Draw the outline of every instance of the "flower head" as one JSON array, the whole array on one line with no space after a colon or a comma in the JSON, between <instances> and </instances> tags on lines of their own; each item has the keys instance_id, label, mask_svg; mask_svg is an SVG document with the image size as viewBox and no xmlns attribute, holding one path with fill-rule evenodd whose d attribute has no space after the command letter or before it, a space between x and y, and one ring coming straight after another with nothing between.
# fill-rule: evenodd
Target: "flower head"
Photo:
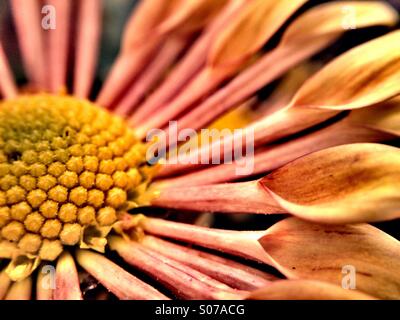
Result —
<instances>
[{"instance_id":1,"label":"flower head","mask_svg":"<svg viewBox=\"0 0 400 320\"><path fill-rule=\"evenodd\" d=\"M307 6L305 0L194 0L141 0L134 11L123 33L120 52L94 102L90 102L99 46L102 6L100 0L81 0L73 7L70 1L52 0L42 9L38 0L10 0L20 52L27 79L27 86L18 89L13 78L2 38L0 48L0 181L0 299L82 299L95 287L104 286L110 293L100 290L98 294L113 295L121 299L244 299L309 298L350 299L399 298L400 241L367 223L400 218L400 152L396 145L400 133L399 120L400 32L388 30L398 23L398 14L390 5L377 1L346 1ZM388 32L349 50L322 67L306 61L318 52L330 46L346 31L383 25ZM289 214L293 216L272 224L260 226L257 231L236 231L212 228L206 212L269 214ZM156 207L201 213L196 219L160 219L151 211ZM210 142L193 137L193 132L203 129L242 129L232 134L224 134ZM341 276L348 266L357 273L357 291L344 290ZM286 74L282 85L263 103L257 97L262 88ZM236 174L242 162L250 159L252 168L243 175ZM158 282L154 287L141 278L144 272ZM115 251L124 262L114 263L109 251ZM126 270L126 264L141 272L138 276ZM148 132L165 132L163 141ZM69 85L69 70L73 70L73 86ZM278 34L282 34L275 45L270 41ZM85 282L94 280L95 284L85 288ZM176 120L173 131L167 124ZM255 152L243 155L243 149Z\"/></svg>"}]
</instances>

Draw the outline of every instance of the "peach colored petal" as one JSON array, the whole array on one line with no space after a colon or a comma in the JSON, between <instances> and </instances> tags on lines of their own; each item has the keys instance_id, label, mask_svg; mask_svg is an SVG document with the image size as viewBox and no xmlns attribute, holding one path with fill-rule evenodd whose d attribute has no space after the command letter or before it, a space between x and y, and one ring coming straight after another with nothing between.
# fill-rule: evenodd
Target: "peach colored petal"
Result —
<instances>
[{"instance_id":1,"label":"peach colored petal","mask_svg":"<svg viewBox=\"0 0 400 320\"><path fill-rule=\"evenodd\" d=\"M157 117L150 117L140 123L140 126L136 128L136 134L141 138L145 137L147 132L154 128L162 128L169 120L174 119L181 113L204 97L213 92L222 82L230 77L249 61L253 54L257 52L261 47L276 31L297 8L307 0L288 1L288 3L265 0L256 0L246 5L240 14L228 24L225 30L221 31L222 36L217 36L209 52L211 53L210 63L200 70L198 74L193 78L180 94L169 103L162 108L161 112L157 114ZM230 54L239 55L231 58ZM220 68L217 64L225 66ZM227 61L232 59L236 61Z\"/></svg>"},{"instance_id":2,"label":"peach colored petal","mask_svg":"<svg viewBox=\"0 0 400 320\"><path fill-rule=\"evenodd\" d=\"M47 39L48 54L49 64L47 69L49 74L48 79L48 88L54 93L58 93L63 92L66 88L67 67L68 61L69 45L71 29L70 28L71 12L72 5L71 1L57 0L49 0L45 3L54 7L56 11L56 28L48 30L46 35Z\"/></svg>"},{"instance_id":3,"label":"peach colored petal","mask_svg":"<svg viewBox=\"0 0 400 320\"><path fill-rule=\"evenodd\" d=\"M9 289L6 296L5 296L4 300L30 300L31 298L32 282L31 276L27 278L18 282L14 282Z\"/></svg>"},{"instance_id":4,"label":"peach colored petal","mask_svg":"<svg viewBox=\"0 0 400 320\"><path fill-rule=\"evenodd\" d=\"M179 6L179 10L175 10L175 12L171 12L167 19L161 23L157 30L161 33L167 33L174 30L180 33L189 33L197 31L204 27L208 23L219 13L230 0L194 0L190 1L182 1Z\"/></svg>"},{"instance_id":5,"label":"peach colored petal","mask_svg":"<svg viewBox=\"0 0 400 320\"><path fill-rule=\"evenodd\" d=\"M166 69L171 66L184 49L187 43L186 37L174 37L167 40L148 67L139 77L137 81L132 85L113 111L113 113L122 116L126 116L130 114L134 108L136 108L144 98L153 88L156 84L163 76Z\"/></svg>"},{"instance_id":6,"label":"peach colored petal","mask_svg":"<svg viewBox=\"0 0 400 320\"><path fill-rule=\"evenodd\" d=\"M97 103L105 107L111 107L120 94L138 75L144 68L156 51L161 45L165 36L154 35L156 27L172 12L176 9L181 0L172 0L168 1L160 0L152 1L147 0L145 1L140 1L137 7L133 12L126 26L122 37L120 54L112 67L110 72L97 98Z\"/></svg>"},{"instance_id":7,"label":"peach colored petal","mask_svg":"<svg viewBox=\"0 0 400 320\"><path fill-rule=\"evenodd\" d=\"M368 295L356 290L344 289L342 287L325 282L310 280L280 280L272 283L264 288L255 291L250 294L249 299L254 300L375 300L372 296Z\"/></svg>"},{"instance_id":8,"label":"peach colored petal","mask_svg":"<svg viewBox=\"0 0 400 320\"><path fill-rule=\"evenodd\" d=\"M250 174L251 176L274 170L294 160L307 154L327 148L351 143L374 142L382 142L393 141L398 137L390 132L391 126L385 126L382 120L380 130L369 126L368 122L364 122L357 114L362 111L364 118L372 119L385 119L385 115L390 115L385 108L377 107L368 107L370 108L361 109L352 111L349 116L332 125L295 139L280 144L264 147L257 150L254 156L254 169ZM200 169L175 177L160 180L155 183L161 187L205 185L227 182L243 178L237 174L238 170L243 167L243 163L235 161L233 163L214 166L200 170ZM180 171L181 166L167 165L163 166L158 177L165 177ZM399 122L393 123L394 127Z\"/></svg>"},{"instance_id":9,"label":"peach colored petal","mask_svg":"<svg viewBox=\"0 0 400 320\"><path fill-rule=\"evenodd\" d=\"M230 66L242 63L261 48L275 33L282 24L300 7L308 0L291 0L287 1L261 0L254 0L247 5L242 11L216 39L211 51L209 62L212 67Z\"/></svg>"},{"instance_id":10,"label":"peach colored petal","mask_svg":"<svg viewBox=\"0 0 400 320\"><path fill-rule=\"evenodd\" d=\"M360 108L382 102L400 94L400 31L395 31L359 46L338 57L310 79L305 84L298 92L292 103L293 106L321 108L335 110L346 110Z\"/></svg>"},{"instance_id":11,"label":"peach colored petal","mask_svg":"<svg viewBox=\"0 0 400 320\"><path fill-rule=\"evenodd\" d=\"M380 131L389 133L398 136L400 135L400 98L394 98L375 107L366 108L358 110L353 111L349 116L348 121L353 125L363 126L371 128Z\"/></svg>"},{"instance_id":12,"label":"peach colored petal","mask_svg":"<svg viewBox=\"0 0 400 320\"><path fill-rule=\"evenodd\" d=\"M142 246L139 242L129 241L117 237L113 237L109 239L111 249L116 251L126 262L153 277L179 297L187 299L209 299L213 300L218 299L242 299L246 294L246 292L235 290L224 284L204 274L177 261L171 259L164 255Z\"/></svg>"},{"instance_id":13,"label":"peach colored petal","mask_svg":"<svg viewBox=\"0 0 400 320\"><path fill-rule=\"evenodd\" d=\"M57 263L56 272L56 287L54 291L54 300L82 300L82 293L80 289L80 284L76 267L74 260L68 252L64 252L58 259Z\"/></svg>"},{"instance_id":14,"label":"peach colored petal","mask_svg":"<svg viewBox=\"0 0 400 320\"><path fill-rule=\"evenodd\" d=\"M347 30L343 26L343 8L351 6L354 11L354 16L358 29L378 25L393 26L398 20L398 16L391 6L380 2L346 1L342 2L333 2L314 7L302 15L290 25L285 32L279 45L273 50L267 53L256 62L241 73L233 80L179 120L180 128L189 128L200 129L211 121L231 108L236 106L255 93L260 89L283 74L292 67L328 46Z\"/></svg>"},{"instance_id":15,"label":"peach colored petal","mask_svg":"<svg viewBox=\"0 0 400 320\"><path fill-rule=\"evenodd\" d=\"M145 66L151 57L162 45L167 35L182 33L187 26L192 33L198 30L192 30L194 25L203 26L205 21L211 18L206 14L215 13L221 10L227 0L221 0L215 1L205 0L185 1L179 0L163 1L146 1L140 2L138 7L127 24L126 30L123 36L121 53L119 58L113 68L98 98L98 103L109 108L121 93L123 89L129 87L129 82L133 81L140 71L145 70ZM183 37L186 39L185 31Z\"/></svg>"},{"instance_id":16,"label":"peach colored petal","mask_svg":"<svg viewBox=\"0 0 400 320\"><path fill-rule=\"evenodd\" d=\"M242 290L252 290L266 286L277 279L275 276L269 274L245 265L198 250L184 246L175 244L152 236L147 235L139 242L146 247L177 261L182 263L234 288Z\"/></svg>"},{"instance_id":17,"label":"peach colored petal","mask_svg":"<svg viewBox=\"0 0 400 320\"><path fill-rule=\"evenodd\" d=\"M76 254L77 262L108 289L120 299L127 300L137 299L166 300L168 298L149 285L143 282L132 275L100 254L95 253L87 250L78 250Z\"/></svg>"},{"instance_id":18,"label":"peach colored petal","mask_svg":"<svg viewBox=\"0 0 400 320\"><path fill-rule=\"evenodd\" d=\"M281 213L285 212L265 190L259 185L257 181L239 183L215 185L197 186L166 187L157 190L158 194L155 198L151 200L151 205L166 208L206 212L254 213Z\"/></svg>"},{"instance_id":19,"label":"peach colored petal","mask_svg":"<svg viewBox=\"0 0 400 320\"><path fill-rule=\"evenodd\" d=\"M266 234L266 231L235 231L220 229L209 228L160 219L143 217L136 226L151 234L178 240L227 253L254 261L265 263L270 265L273 263L261 246L258 240Z\"/></svg>"},{"instance_id":20,"label":"peach colored petal","mask_svg":"<svg viewBox=\"0 0 400 320\"><path fill-rule=\"evenodd\" d=\"M179 7L183 0L145 0L139 2L133 13L129 19L124 31L122 39L122 51L129 51L149 40L149 36L154 36L155 29L159 27L162 22Z\"/></svg>"},{"instance_id":21,"label":"peach colored petal","mask_svg":"<svg viewBox=\"0 0 400 320\"><path fill-rule=\"evenodd\" d=\"M149 62L157 49L158 49L160 44L156 41L149 41L149 42L133 50L129 53L120 54L115 61L96 100L99 105L109 108L111 108L113 104L121 93L127 88L143 70Z\"/></svg>"},{"instance_id":22,"label":"peach colored petal","mask_svg":"<svg viewBox=\"0 0 400 320\"><path fill-rule=\"evenodd\" d=\"M377 25L394 26L399 20L399 16L395 9L390 5L384 2L378 1L342 1L340 2L329 2L318 6L308 11L295 20L284 34L282 40L282 44L286 45L290 45L294 43L299 44L303 42L319 36L327 36L330 34L335 34L340 33L340 29L344 30L358 29ZM346 14L350 11L354 14L353 19L354 25L346 25L346 18Z\"/></svg>"},{"instance_id":23,"label":"peach colored petal","mask_svg":"<svg viewBox=\"0 0 400 320\"><path fill-rule=\"evenodd\" d=\"M2 300L5 296L11 284L11 280L8 276L5 270L2 270L0 273L0 300Z\"/></svg>"},{"instance_id":24,"label":"peach colored petal","mask_svg":"<svg viewBox=\"0 0 400 320\"><path fill-rule=\"evenodd\" d=\"M400 218L400 149L384 145L367 144L352 144L326 149L309 155L294 161L263 178L260 182L273 196L280 205L291 213L304 219L322 223L348 223L381 221Z\"/></svg>"},{"instance_id":25,"label":"peach colored petal","mask_svg":"<svg viewBox=\"0 0 400 320\"><path fill-rule=\"evenodd\" d=\"M338 226L319 225L303 221L296 218L290 218L281 221L269 228L264 236L259 240L265 251L274 262L275 267L290 279L315 280L327 282L341 286L352 287L367 294L383 299L400 299L400 275L398 271L400 267L400 242L387 234L372 226L365 224Z\"/></svg>"},{"instance_id":26,"label":"peach colored petal","mask_svg":"<svg viewBox=\"0 0 400 320\"><path fill-rule=\"evenodd\" d=\"M130 119L130 123L135 126L140 123L156 110L160 108L174 97L204 65L206 61L206 56L213 39L239 12L247 0L236 0L230 2L227 6L204 31L177 65L173 69L166 79L135 112Z\"/></svg>"}]
</instances>

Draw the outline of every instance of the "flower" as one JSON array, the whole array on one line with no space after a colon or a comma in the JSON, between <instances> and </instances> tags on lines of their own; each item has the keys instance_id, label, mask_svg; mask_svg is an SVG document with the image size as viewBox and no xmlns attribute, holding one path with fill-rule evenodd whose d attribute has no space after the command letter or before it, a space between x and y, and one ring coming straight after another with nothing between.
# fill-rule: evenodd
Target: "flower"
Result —
<instances>
[{"instance_id":1,"label":"flower","mask_svg":"<svg viewBox=\"0 0 400 320\"><path fill-rule=\"evenodd\" d=\"M390 5L376 1L348 1L332 2L308 8L306 0L167 0L141 0L127 23L119 54L95 101L90 101L99 48L102 6L100 0L79 1L75 7L69 1L49 0L43 8L38 0L9 0L28 85L17 89L1 42L0 47L0 165L0 256L3 268L0 274L0 299L86 299L99 283L120 299L169 299L175 297L193 299L398 299L400 295L400 241L368 223L398 219L400 215L400 152L396 145L400 133L399 122L400 32L388 30L398 23L398 14ZM185 211L292 215L261 231L237 231L201 226L193 220L176 221L149 214L156 207ZM345 32L372 26L385 26L388 33L353 48L321 67L304 61L337 41ZM176 130L242 128L241 134L225 135L210 143L192 137L181 145L171 130L164 130L166 140L148 141L150 130L166 128L170 120L176 120ZM287 73L286 80L265 103L259 103L256 98L261 89ZM230 159L251 146L255 148L251 171L238 175L241 163L249 156ZM108 294L100 289L96 298L107 298ZM146 283L143 273L155 280L155 284ZM283 30L276 46L271 40ZM72 87L67 79L72 64ZM69 51L73 46L73 63L69 60ZM167 158L153 163L159 155Z\"/></svg>"}]
</instances>

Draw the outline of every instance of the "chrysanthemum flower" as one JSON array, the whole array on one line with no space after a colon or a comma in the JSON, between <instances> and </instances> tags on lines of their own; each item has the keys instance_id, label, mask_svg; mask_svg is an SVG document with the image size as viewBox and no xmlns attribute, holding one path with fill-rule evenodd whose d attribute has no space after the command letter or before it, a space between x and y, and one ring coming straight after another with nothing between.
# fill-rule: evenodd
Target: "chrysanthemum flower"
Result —
<instances>
[{"instance_id":1,"label":"chrysanthemum flower","mask_svg":"<svg viewBox=\"0 0 400 320\"><path fill-rule=\"evenodd\" d=\"M4 48L6 40L1 39L0 50L0 192L0 299L81 299L91 297L91 289L104 286L110 293L96 289L96 298L143 299L185 298L190 299L400 299L400 242L368 223L398 219L400 215L400 151L396 146L400 132L400 42L400 32L393 30L398 21L397 12L383 1L335 1L316 6L305 6L307 0L141 0L133 13L123 34L120 52L95 101L89 101L95 76L101 30L102 4L100 0L9 0L27 83L17 89ZM268 227L260 224L257 231L238 231L217 229L191 218L193 212L238 214L242 213L292 215ZM350 49L322 66L307 62L311 57L335 43L344 33L356 36L354 29L383 26L384 34ZM177 129L228 128L255 135L250 142L241 135L226 136L210 143L202 142L195 151L189 148L197 143L194 138L181 146L167 129L170 120L177 120ZM146 141L147 132L157 128L166 130L166 160L153 164L148 157L149 149L160 146L160 141ZM244 158L228 161L231 155L248 148L250 143L255 146L254 169L244 175L236 174ZM284 75L284 81L266 101L260 102L258 95L261 89ZM191 213L187 219L170 219L157 215L156 207ZM207 165L198 160L214 161L219 156L223 164ZM182 149L194 151L181 154Z\"/></svg>"}]
</instances>

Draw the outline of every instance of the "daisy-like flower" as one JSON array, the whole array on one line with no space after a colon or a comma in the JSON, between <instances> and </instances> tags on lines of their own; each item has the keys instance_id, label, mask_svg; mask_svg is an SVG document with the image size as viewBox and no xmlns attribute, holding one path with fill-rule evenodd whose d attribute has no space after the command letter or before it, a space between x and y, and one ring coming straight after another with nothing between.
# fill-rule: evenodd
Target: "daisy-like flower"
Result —
<instances>
[{"instance_id":1,"label":"daisy-like flower","mask_svg":"<svg viewBox=\"0 0 400 320\"><path fill-rule=\"evenodd\" d=\"M91 101L101 34L102 0L8 0L28 84L17 89L4 48L6 39L2 37L0 45L0 199L0 299L81 299L85 298L156 299L400 299L400 242L369 223L400 218L400 151L396 146L400 132L400 47L400 32L393 27L398 23L398 13L384 1L334 1L311 7L305 0L141 0L128 21L123 35L120 52L98 95ZM238 231L213 228L202 213L291 215L268 227L259 223L257 231ZM311 57L332 45L345 34L356 37L358 29L381 26L384 34L348 50L322 66L310 62ZM189 129L241 129L240 134L227 135L209 143L192 138L182 145L167 126L174 119L177 132ZM258 97L264 87L282 77L281 85L264 101ZM149 132L157 128L165 131L164 141L149 141ZM165 218L156 207L181 212L179 219ZM252 160L253 169L243 175L237 173L245 160ZM255 154L243 156L243 151L255 147ZM157 163L152 160L161 155L166 156ZM193 212L198 212L201 219L193 219Z\"/></svg>"}]
</instances>

